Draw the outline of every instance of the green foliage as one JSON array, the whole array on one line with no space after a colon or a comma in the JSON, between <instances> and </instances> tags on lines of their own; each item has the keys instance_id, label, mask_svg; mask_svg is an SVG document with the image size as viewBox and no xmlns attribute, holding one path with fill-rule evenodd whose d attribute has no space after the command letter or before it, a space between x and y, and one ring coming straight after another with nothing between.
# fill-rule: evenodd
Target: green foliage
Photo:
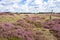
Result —
<instances>
[{"instance_id":1,"label":"green foliage","mask_svg":"<svg viewBox=\"0 0 60 40\"><path fill-rule=\"evenodd\" d=\"M9 37L8 40L22 40L22 38L14 37Z\"/></svg>"}]
</instances>

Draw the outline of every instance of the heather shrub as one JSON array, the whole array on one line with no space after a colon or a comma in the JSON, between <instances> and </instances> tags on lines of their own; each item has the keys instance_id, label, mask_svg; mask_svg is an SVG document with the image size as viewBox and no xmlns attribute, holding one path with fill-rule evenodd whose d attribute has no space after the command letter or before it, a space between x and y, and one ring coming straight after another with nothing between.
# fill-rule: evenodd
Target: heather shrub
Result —
<instances>
[{"instance_id":1,"label":"heather shrub","mask_svg":"<svg viewBox=\"0 0 60 40\"><path fill-rule=\"evenodd\" d=\"M23 19L21 19L17 21L14 25L17 25L28 28L32 28L37 27L33 24L31 24L27 22Z\"/></svg>"},{"instance_id":2,"label":"heather shrub","mask_svg":"<svg viewBox=\"0 0 60 40\"><path fill-rule=\"evenodd\" d=\"M39 23L40 23L44 22L43 21L43 19L38 16L29 17L29 16L26 18L22 18L28 23L33 24L37 27L40 28L41 27ZM42 22L41 22L41 21L42 21Z\"/></svg>"},{"instance_id":3,"label":"heather shrub","mask_svg":"<svg viewBox=\"0 0 60 40\"><path fill-rule=\"evenodd\" d=\"M58 38L58 40L60 40L59 37L60 39L60 19L53 19L49 21L46 21L44 26L42 27L49 29L51 33L54 33L52 34Z\"/></svg>"},{"instance_id":4,"label":"heather shrub","mask_svg":"<svg viewBox=\"0 0 60 40\"><path fill-rule=\"evenodd\" d=\"M28 16L21 19L19 19L20 16L15 15L15 16L12 18L12 21L14 19L15 20L14 23L10 23L10 22L3 22L3 23L0 23L0 38L5 38L6 40L58 40L56 39L57 38L52 35L52 33L50 33L50 30L55 30L58 31L59 30L59 27L58 28L57 30L55 26L55 21L52 21L52 22L51 21L46 21L45 23L42 21L44 18L40 18L39 16L33 16L33 17ZM56 23L56 26L60 26ZM56 33L56 35L59 34L59 32L58 33ZM19 19L19 20L16 21L16 19ZM46 29L47 27L48 29ZM0 39L3 40L3 39ZM52 23L52 22L54 22ZM16 16L17 16L17 17ZM15 18L14 17L15 17ZM18 18L17 18L18 17ZM11 20L10 21L11 21ZM54 31L53 31L54 32Z\"/></svg>"}]
</instances>

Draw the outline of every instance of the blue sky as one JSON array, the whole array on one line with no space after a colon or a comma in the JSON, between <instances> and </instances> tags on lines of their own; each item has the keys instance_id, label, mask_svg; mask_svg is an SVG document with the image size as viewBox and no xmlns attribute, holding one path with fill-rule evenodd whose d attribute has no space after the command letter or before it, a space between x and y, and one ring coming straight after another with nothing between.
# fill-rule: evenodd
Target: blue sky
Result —
<instances>
[{"instance_id":1,"label":"blue sky","mask_svg":"<svg viewBox=\"0 0 60 40\"><path fill-rule=\"evenodd\" d=\"M0 12L51 12L52 9L54 12L60 12L60 0L0 0Z\"/></svg>"}]
</instances>

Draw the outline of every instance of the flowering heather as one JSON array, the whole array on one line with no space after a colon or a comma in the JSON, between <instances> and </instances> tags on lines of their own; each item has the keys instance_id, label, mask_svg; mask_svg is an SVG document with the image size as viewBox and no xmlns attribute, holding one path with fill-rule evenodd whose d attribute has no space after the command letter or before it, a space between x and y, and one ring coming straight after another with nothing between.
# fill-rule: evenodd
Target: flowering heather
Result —
<instances>
[{"instance_id":1,"label":"flowering heather","mask_svg":"<svg viewBox=\"0 0 60 40\"><path fill-rule=\"evenodd\" d=\"M28 15L27 15L24 18L20 18L20 15L19 16L17 15L10 17L7 18L7 16L5 16L6 17L6 19L9 19L10 21L7 22L7 20L3 22L0 22L0 40L57 40L57 38L55 37L56 36L60 38L60 23L59 23L59 19L57 19L55 20L54 18L53 20L50 21L50 20L46 21L46 22L43 22L44 18L40 18L39 16L32 16L32 17ZM10 22L11 21L10 18L12 18L12 19L14 22ZM50 33L51 31L53 31L53 33ZM17 18L16 16L18 16ZM55 33L53 34L53 33ZM56 35L54 36L54 35ZM3 17L4 18L4 17ZM14 19L14 20L13 19ZM17 20L16 20L17 19ZM0 20L1 21L1 20ZM58 21L58 22L57 22ZM57 32L57 33L56 33Z\"/></svg>"},{"instance_id":2,"label":"flowering heather","mask_svg":"<svg viewBox=\"0 0 60 40\"><path fill-rule=\"evenodd\" d=\"M47 21L43 27L46 28L50 29L50 30L54 35L55 36L59 39L57 40L60 40L60 19L52 19L51 21Z\"/></svg>"}]
</instances>

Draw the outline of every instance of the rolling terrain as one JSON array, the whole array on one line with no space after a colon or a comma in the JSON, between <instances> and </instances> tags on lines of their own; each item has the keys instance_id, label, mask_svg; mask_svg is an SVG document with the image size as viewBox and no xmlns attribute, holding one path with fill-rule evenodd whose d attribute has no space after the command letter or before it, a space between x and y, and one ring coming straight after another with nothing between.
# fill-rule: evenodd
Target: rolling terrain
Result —
<instances>
[{"instance_id":1,"label":"rolling terrain","mask_svg":"<svg viewBox=\"0 0 60 40\"><path fill-rule=\"evenodd\" d=\"M53 15L49 14L20 14L14 13L16 14L12 13L8 13L2 12L4 13L0 13L0 40L60 40L60 14L51 14ZM52 18L50 18L51 15Z\"/></svg>"}]
</instances>

